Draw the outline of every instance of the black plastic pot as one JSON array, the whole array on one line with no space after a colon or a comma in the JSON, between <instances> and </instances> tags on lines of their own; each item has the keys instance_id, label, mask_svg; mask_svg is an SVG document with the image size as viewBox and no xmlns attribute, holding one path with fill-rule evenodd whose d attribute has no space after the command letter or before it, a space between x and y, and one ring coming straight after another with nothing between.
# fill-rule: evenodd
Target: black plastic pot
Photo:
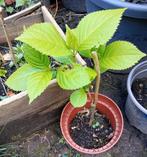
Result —
<instances>
[{"instance_id":1,"label":"black plastic pot","mask_svg":"<svg viewBox=\"0 0 147 157\"><path fill-rule=\"evenodd\" d=\"M106 9L123 8L128 8L123 17L118 29L116 33L112 39L112 41L119 40L125 40L129 41L133 43L141 50L146 53L147 53L147 5L142 5L125 2L123 2L119 0L86 0L86 4L87 12L92 12L98 10Z\"/></svg>"},{"instance_id":2,"label":"black plastic pot","mask_svg":"<svg viewBox=\"0 0 147 157\"><path fill-rule=\"evenodd\" d=\"M62 0L62 2L65 8L66 8L73 11L78 13L82 13L86 12L85 0Z\"/></svg>"},{"instance_id":3,"label":"black plastic pot","mask_svg":"<svg viewBox=\"0 0 147 157\"><path fill-rule=\"evenodd\" d=\"M127 86L128 96L125 107L125 111L128 119L131 125L135 126L137 128L142 132L145 134L147 134L147 109L146 109L138 102L134 96L131 88L132 86L132 84L135 79L147 77L147 60L143 62L134 67L132 71L130 73L127 82Z\"/></svg>"}]
</instances>

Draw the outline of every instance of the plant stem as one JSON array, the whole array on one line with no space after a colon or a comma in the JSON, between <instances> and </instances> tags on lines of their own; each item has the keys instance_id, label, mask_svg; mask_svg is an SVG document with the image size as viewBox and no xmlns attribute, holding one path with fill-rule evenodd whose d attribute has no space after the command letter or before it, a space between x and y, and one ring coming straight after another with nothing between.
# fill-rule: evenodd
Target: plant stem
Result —
<instances>
[{"instance_id":1,"label":"plant stem","mask_svg":"<svg viewBox=\"0 0 147 157\"><path fill-rule=\"evenodd\" d=\"M95 68L97 75L96 79L95 92L94 101L91 105L91 114L89 124L91 126L94 119L95 109L96 111L96 105L98 101L98 95L100 84L100 71L99 62L97 54L97 52L95 51L92 52L92 57L94 62Z\"/></svg>"},{"instance_id":2,"label":"plant stem","mask_svg":"<svg viewBox=\"0 0 147 157\"><path fill-rule=\"evenodd\" d=\"M3 18L2 11L3 10L0 6L0 20L4 31L5 35L9 48L9 52L11 56L13 62L17 69L18 67L16 60L15 55L14 56L12 45L10 40L8 34L6 27L6 25Z\"/></svg>"}]
</instances>

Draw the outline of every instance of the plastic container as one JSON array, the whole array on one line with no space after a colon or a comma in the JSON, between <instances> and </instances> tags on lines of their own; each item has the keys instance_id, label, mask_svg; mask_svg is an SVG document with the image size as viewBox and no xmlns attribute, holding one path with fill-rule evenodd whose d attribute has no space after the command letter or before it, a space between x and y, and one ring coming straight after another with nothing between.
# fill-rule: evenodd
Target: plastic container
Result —
<instances>
[{"instance_id":1,"label":"plastic container","mask_svg":"<svg viewBox=\"0 0 147 157\"><path fill-rule=\"evenodd\" d=\"M86 12L86 9L85 0L62 0L62 2L65 8L66 8L73 11L78 13L82 13Z\"/></svg>"},{"instance_id":2,"label":"plastic container","mask_svg":"<svg viewBox=\"0 0 147 157\"><path fill-rule=\"evenodd\" d=\"M147 77L147 61L144 61L133 68L133 69L130 73L128 77L127 83L128 97L126 102L125 109L126 115L131 125L135 126L137 128L142 132L145 134L147 134L147 109L144 108L136 99L133 94L131 89L133 81L136 79L140 78Z\"/></svg>"},{"instance_id":3,"label":"plastic container","mask_svg":"<svg viewBox=\"0 0 147 157\"><path fill-rule=\"evenodd\" d=\"M130 3L128 2L124 2L120 0L86 0L86 4L87 12L91 12L104 9L124 8L128 8L127 9L125 12L121 22L119 26L117 31L111 41L120 40L125 40L129 41L133 43L141 50L146 53L147 53L147 12L147 5L143 5Z\"/></svg>"},{"instance_id":4,"label":"plastic container","mask_svg":"<svg viewBox=\"0 0 147 157\"><path fill-rule=\"evenodd\" d=\"M64 137L71 147L78 151L82 153L89 154L99 154L104 152L110 149L117 143L120 138L122 134L124 125L123 118L122 114L116 103L109 98L103 95L99 94L99 99L97 104L97 108L99 112L105 115L109 119L114 130L114 135L110 142L106 145L98 149L87 149L83 148L75 143L72 139L70 135L69 128L70 123L77 113L83 109L83 107L81 108L75 108L72 106L70 102L66 105L62 113L60 121L60 125L62 133ZM91 101L88 99L87 103L85 106L86 108L90 108ZM91 95L94 99L94 95L92 92Z\"/></svg>"}]
</instances>

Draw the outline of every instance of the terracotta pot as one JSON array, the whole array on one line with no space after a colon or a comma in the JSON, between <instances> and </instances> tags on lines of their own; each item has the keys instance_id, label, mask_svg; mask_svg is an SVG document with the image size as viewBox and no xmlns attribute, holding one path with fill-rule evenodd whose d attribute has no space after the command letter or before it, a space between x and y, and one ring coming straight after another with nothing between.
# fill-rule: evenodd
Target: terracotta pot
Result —
<instances>
[{"instance_id":1,"label":"terracotta pot","mask_svg":"<svg viewBox=\"0 0 147 157\"><path fill-rule=\"evenodd\" d=\"M62 133L64 137L71 147L78 151L82 153L89 154L99 154L104 152L110 149L117 143L120 138L122 134L124 125L123 118L122 114L116 103L109 98L101 94L98 95L99 99L97 104L97 108L99 112L105 115L109 119L114 130L114 135L110 142L106 145L100 148L96 149L89 149L83 148L75 143L72 139L70 135L69 126L71 122L78 112L82 110L83 108L84 107L79 108L75 108L72 106L70 102L66 105L62 113L60 121L60 125ZM91 101L88 97L88 100L85 106L86 108L90 108ZM92 98L94 98L94 93L91 93Z\"/></svg>"}]
</instances>

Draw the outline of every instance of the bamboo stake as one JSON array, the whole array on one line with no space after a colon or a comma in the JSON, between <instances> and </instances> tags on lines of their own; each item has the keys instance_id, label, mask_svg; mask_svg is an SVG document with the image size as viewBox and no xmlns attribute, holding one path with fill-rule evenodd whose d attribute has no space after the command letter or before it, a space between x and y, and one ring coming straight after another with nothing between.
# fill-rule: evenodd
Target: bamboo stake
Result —
<instances>
[{"instance_id":1,"label":"bamboo stake","mask_svg":"<svg viewBox=\"0 0 147 157\"><path fill-rule=\"evenodd\" d=\"M0 19L3 29L3 30L5 34L6 39L9 47L9 52L11 56L13 62L17 69L18 67L15 56L13 50L11 42L9 38L9 36L7 30L6 25L4 21L3 14L2 16L3 9L4 8L0 7Z\"/></svg>"}]
</instances>

